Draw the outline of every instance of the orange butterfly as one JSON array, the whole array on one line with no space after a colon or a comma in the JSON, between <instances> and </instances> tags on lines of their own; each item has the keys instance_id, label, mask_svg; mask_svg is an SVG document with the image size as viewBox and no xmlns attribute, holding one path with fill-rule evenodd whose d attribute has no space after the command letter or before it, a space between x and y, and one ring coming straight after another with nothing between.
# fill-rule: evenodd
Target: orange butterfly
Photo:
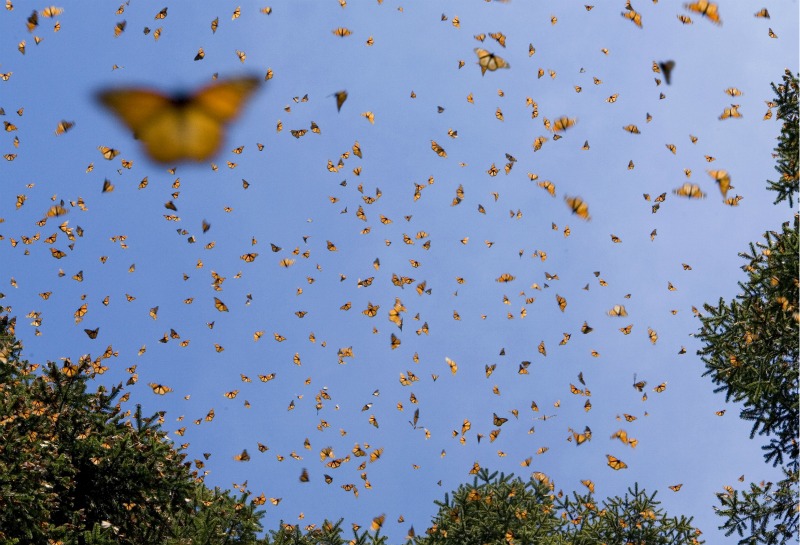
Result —
<instances>
[{"instance_id":1,"label":"orange butterfly","mask_svg":"<svg viewBox=\"0 0 800 545\"><path fill-rule=\"evenodd\" d=\"M213 156L221 146L224 138L224 127L240 113L246 100L259 85L259 79L254 77L243 77L213 83L190 95L179 94L168 96L156 91L142 88L125 88L103 91L98 96L99 101L116 115L134 133L134 137L142 141L146 152L153 160L164 163L171 163L184 160L204 161Z\"/></svg>"}]
</instances>

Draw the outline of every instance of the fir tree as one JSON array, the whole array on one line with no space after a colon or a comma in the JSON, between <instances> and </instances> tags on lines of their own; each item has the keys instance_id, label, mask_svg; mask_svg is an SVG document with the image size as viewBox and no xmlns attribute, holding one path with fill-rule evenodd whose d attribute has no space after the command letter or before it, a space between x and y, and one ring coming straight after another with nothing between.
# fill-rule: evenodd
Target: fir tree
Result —
<instances>
[{"instance_id":1,"label":"fir tree","mask_svg":"<svg viewBox=\"0 0 800 545\"><path fill-rule=\"evenodd\" d=\"M787 69L784 74L782 85L771 84L776 96L777 118L783 121L781 134L778 138L779 142L775 149L777 161L775 169L781 176L777 182L769 181L769 189L778 193L775 204L788 199L790 207L793 207L793 195L799 191L800 176L798 174L798 162L800 151L798 136L798 79Z\"/></svg>"},{"instance_id":2,"label":"fir tree","mask_svg":"<svg viewBox=\"0 0 800 545\"><path fill-rule=\"evenodd\" d=\"M22 360L22 344L14 338L14 320L0 315L0 495L0 543L63 543L67 545L146 544L255 544L261 515L244 495L237 500L227 492L206 489L201 476L191 473L184 453L174 447L160 428L159 414L145 419L138 407L133 415L122 409L122 384L108 391L101 385L92 393L87 387L95 374L102 371L103 358L84 356L74 365L68 358L61 367L50 361L45 367Z\"/></svg>"},{"instance_id":3,"label":"fir tree","mask_svg":"<svg viewBox=\"0 0 800 545\"><path fill-rule=\"evenodd\" d=\"M758 435L770 438L763 448L765 461L782 468L783 478L777 483L750 484L749 489L741 492L730 487L718 495L720 506L714 508L725 521L722 526L727 535L738 533L740 544L784 544L795 539L798 529L798 438L800 411L798 395L798 325L800 318L798 303L798 215L794 220L783 224L781 233L767 232L763 242L750 244L749 251L739 254L748 262L742 267L748 276L746 282L739 282L741 292L730 304L720 299L717 306L705 305L708 316L701 316L702 325L698 338L705 344L699 353L706 366L706 372L717 386L716 392L725 391L727 400L744 403L740 417L753 423L751 438ZM779 192L776 203L786 199L792 207L794 194L798 189L798 80L787 71L780 86L773 86L777 96L778 117L784 121L776 152L777 170L781 175L779 182L769 182L769 189Z\"/></svg>"}]
</instances>

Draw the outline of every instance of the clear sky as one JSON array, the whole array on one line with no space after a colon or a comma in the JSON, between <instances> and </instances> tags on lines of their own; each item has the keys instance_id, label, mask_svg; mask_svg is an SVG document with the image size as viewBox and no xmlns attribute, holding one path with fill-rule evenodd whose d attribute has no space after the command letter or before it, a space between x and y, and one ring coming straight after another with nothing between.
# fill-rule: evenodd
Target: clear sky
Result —
<instances>
[{"instance_id":1,"label":"clear sky","mask_svg":"<svg viewBox=\"0 0 800 545\"><path fill-rule=\"evenodd\" d=\"M582 478L596 482L598 499L623 493L634 483L656 492L670 514L690 514L712 544L722 538L712 506L722 486L774 478L746 424L702 374L692 308L731 298L744 278L738 253L792 216L764 187L774 175L772 152L781 122L765 118L772 82L798 69L798 7L796 2L719 2L720 26L674 1L635 1L643 27L622 16L624 2L598 2L591 11L573 2L386 1L273 1L268 15L263 2L170 2L166 18L155 19L163 5L133 0L119 13L112 3L65 2L61 14L27 27L33 6L18 0L0 15L0 80L0 119L15 126L0 135L0 153L17 155L0 163L0 303L18 317L17 333L31 362L117 351L98 380L108 385L139 375L127 406L166 411L165 427L177 444L188 443L189 459L204 459L208 485L242 484L281 503L266 503L265 525L338 519L364 524L386 512L386 532L399 542L411 524L423 531L443 494L468 480L473 463L523 476L542 470L565 492L582 489ZM253 74L263 82L226 133L223 151L209 161L164 166L149 160L128 129L95 100L99 90L133 86L189 92L209 83L216 72L221 81ZM709 170L728 170L739 206L726 206ZM481 75L476 46L498 55L511 66ZM564 116L577 120L558 140L543 124ZM590 221L571 213L564 196L581 197L589 206ZM685 183L698 184L706 199L685 199L672 193ZM48 209L63 198L70 213L37 226ZM347 461L332 469L318 455L325 446ZM402 331L387 318L398 300L404 306ZM635 449L609 437L621 428L639 441ZM567 439L589 425L593 439L578 447ZM670 86L652 65L674 60ZM58 224L84 229L72 247ZM352 455L356 442L368 453L383 449L380 459ZM492 443L493 413L508 420ZM628 463L620 472L606 466L607 453ZM98 145L121 150L112 161L103 160ZM289 130L309 129L313 120L321 131L294 138ZM338 113L333 93L342 89L349 97ZM740 118L718 119L733 104L739 104ZM62 119L76 124L64 135L53 134ZM608 317L613 305L625 305L628 317ZM168 385L173 392L156 396L148 383ZM536 183L547 180L556 185L555 199ZM392 283L393 275L414 279L402 289ZM410 372L420 379L405 387L398 378ZM350 152L338 173L326 167ZM78 325L72 315L85 303L88 311ZM370 303L381 307L372 319L362 313ZM432 139L446 150L446 158L432 152ZM650 210L662 192L667 195L656 214ZM633 388L634 376L647 383L642 393ZM505 272L516 278L507 284L495 281ZM224 302L229 312L215 310L214 297ZM212 274L227 278L216 292ZM353 357L338 359L342 348L352 348ZM539 136L548 138L537 152L532 145ZM181 338L158 342L173 329ZM233 460L246 448L250 462ZM573 395L570 383L592 395ZM329 394L317 411L315 395ZM505 48L488 34L504 34ZM507 153L517 160L506 174ZM94 341L83 331L100 327ZM771 18L753 17L764 6ZM355 483L359 496L341 489ZM408 424L419 408L417 429ZM452 206L460 185L465 196ZM51 247L67 254L54 260ZM107 178L115 190L101 192ZM310 482L298 482L304 467Z\"/></svg>"}]
</instances>

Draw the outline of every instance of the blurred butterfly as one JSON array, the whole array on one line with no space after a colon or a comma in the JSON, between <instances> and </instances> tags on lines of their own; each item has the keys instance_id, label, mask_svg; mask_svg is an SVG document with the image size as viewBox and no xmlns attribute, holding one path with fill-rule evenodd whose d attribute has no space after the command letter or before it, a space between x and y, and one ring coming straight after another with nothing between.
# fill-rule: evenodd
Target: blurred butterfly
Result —
<instances>
[{"instance_id":1,"label":"blurred butterfly","mask_svg":"<svg viewBox=\"0 0 800 545\"><path fill-rule=\"evenodd\" d=\"M505 60L484 49L476 48L474 50L478 57L478 63L481 68L482 75L484 75L486 71L494 71L500 68L509 68L510 66Z\"/></svg>"},{"instance_id":2,"label":"blurred butterfly","mask_svg":"<svg viewBox=\"0 0 800 545\"><path fill-rule=\"evenodd\" d=\"M731 108L725 108L723 112L719 117L720 120L722 120L733 117L734 118L741 118L742 114L738 111L739 105L731 105Z\"/></svg>"},{"instance_id":3,"label":"blurred butterfly","mask_svg":"<svg viewBox=\"0 0 800 545\"><path fill-rule=\"evenodd\" d=\"M640 13L634 10L629 8L629 11L620 13L622 16L632 21L637 27L642 28L642 18Z\"/></svg>"},{"instance_id":4,"label":"blurred butterfly","mask_svg":"<svg viewBox=\"0 0 800 545\"><path fill-rule=\"evenodd\" d=\"M720 192L722 193L723 199L727 199L727 193L731 187L731 179L727 171L723 170L709 170L708 173L719 185Z\"/></svg>"},{"instance_id":5,"label":"blurred butterfly","mask_svg":"<svg viewBox=\"0 0 800 545\"><path fill-rule=\"evenodd\" d=\"M552 127L554 132L562 132L575 125L576 123L576 119L563 116L554 122Z\"/></svg>"},{"instance_id":6,"label":"blurred butterfly","mask_svg":"<svg viewBox=\"0 0 800 545\"><path fill-rule=\"evenodd\" d=\"M116 115L134 133L134 137L142 141L148 154L154 160L165 164L183 160L204 161L213 156L222 144L225 126L239 114L246 100L255 90L260 83L257 77L243 77L213 83L190 95L180 94L168 96L156 91L142 88L121 88L101 92L98 96L99 101ZM105 158L110 159L109 153L116 151L100 148Z\"/></svg>"},{"instance_id":7,"label":"blurred butterfly","mask_svg":"<svg viewBox=\"0 0 800 545\"><path fill-rule=\"evenodd\" d=\"M382 526L385 520L385 515L381 515L377 517L376 517L372 520L371 527L372 531L376 531L380 529Z\"/></svg>"},{"instance_id":8,"label":"blurred butterfly","mask_svg":"<svg viewBox=\"0 0 800 545\"><path fill-rule=\"evenodd\" d=\"M99 331L99 327L93 330L88 329L84 329L85 332L90 339L96 339L98 335Z\"/></svg>"},{"instance_id":9,"label":"blurred butterfly","mask_svg":"<svg viewBox=\"0 0 800 545\"><path fill-rule=\"evenodd\" d=\"M50 208L46 213L46 217L57 217L68 213L69 212L63 205L63 200L61 205L55 205Z\"/></svg>"},{"instance_id":10,"label":"blurred butterfly","mask_svg":"<svg viewBox=\"0 0 800 545\"><path fill-rule=\"evenodd\" d=\"M698 0L697 2L690 4L684 4L684 8L688 10L699 14L706 17L714 23L720 25L722 24L719 16L717 4L706 0Z\"/></svg>"},{"instance_id":11,"label":"blurred butterfly","mask_svg":"<svg viewBox=\"0 0 800 545\"><path fill-rule=\"evenodd\" d=\"M590 218L588 210L588 205L579 197L568 197L568 196L564 198L566 202L574 214L576 214L583 219L587 220L591 219Z\"/></svg>"},{"instance_id":12,"label":"blurred butterfly","mask_svg":"<svg viewBox=\"0 0 800 545\"><path fill-rule=\"evenodd\" d=\"M658 65L663 73L665 80L668 85L671 84L671 73L675 66L675 62L671 60L663 62L659 62Z\"/></svg>"},{"instance_id":13,"label":"blurred butterfly","mask_svg":"<svg viewBox=\"0 0 800 545\"><path fill-rule=\"evenodd\" d=\"M706 195L702 191L697 184L684 183L681 187L677 188L673 191L674 194L692 199L700 199L705 198Z\"/></svg>"}]
</instances>

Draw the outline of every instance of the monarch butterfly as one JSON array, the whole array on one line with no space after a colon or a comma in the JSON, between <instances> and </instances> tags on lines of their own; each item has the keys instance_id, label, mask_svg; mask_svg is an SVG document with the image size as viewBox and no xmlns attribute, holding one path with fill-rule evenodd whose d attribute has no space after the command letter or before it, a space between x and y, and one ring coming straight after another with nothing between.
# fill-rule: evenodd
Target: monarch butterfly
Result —
<instances>
[{"instance_id":1,"label":"monarch butterfly","mask_svg":"<svg viewBox=\"0 0 800 545\"><path fill-rule=\"evenodd\" d=\"M84 329L85 332L90 339L96 339L98 335L99 331L99 327L93 330L88 329Z\"/></svg>"},{"instance_id":2,"label":"monarch butterfly","mask_svg":"<svg viewBox=\"0 0 800 545\"><path fill-rule=\"evenodd\" d=\"M190 95L180 94L168 96L156 91L140 88L125 88L103 91L98 96L99 101L110 110L134 133L134 137L142 141L149 156L157 162L168 163L184 160L204 161L214 155L221 145L224 135L224 126L239 114L245 101L259 85L258 77L243 77L213 83ZM117 150L101 147L104 158L111 159L118 154Z\"/></svg>"},{"instance_id":3,"label":"monarch butterfly","mask_svg":"<svg viewBox=\"0 0 800 545\"><path fill-rule=\"evenodd\" d=\"M765 18L769 19L770 15L767 9L768 8L763 8L758 12L754 14L755 17L760 18Z\"/></svg>"},{"instance_id":4,"label":"monarch butterfly","mask_svg":"<svg viewBox=\"0 0 800 545\"><path fill-rule=\"evenodd\" d=\"M658 65L664 75L665 80L668 85L671 84L671 73L675 66L675 62L672 60L663 62L659 62Z\"/></svg>"},{"instance_id":5,"label":"monarch butterfly","mask_svg":"<svg viewBox=\"0 0 800 545\"><path fill-rule=\"evenodd\" d=\"M475 48L474 51L478 57L478 63L481 69L482 76L487 71L494 71L500 68L509 68L510 66L504 59L486 50L479 48Z\"/></svg>"},{"instance_id":6,"label":"monarch butterfly","mask_svg":"<svg viewBox=\"0 0 800 545\"><path fill-rule=\"evenodd\" d=\"M431 139L431 147L434 152L439 156L444 158L447 157L446 151L435 141Z\"/></svg>"},{"instance_id":7,"label":"monarch butterfly","mask_svg":"<svg viewBox=\"0 0 800 545\"><path fill-rule=\"evenodd\" d=\"M335 29L331 32L336 36L343 37L349 36L353 33L350 30L344 27L339 27Z\"/></svg>"},{"instance_id":8,"label":"monarch butterfly","mask_svg":"<svg viewBox=\"0 0 800 545\"><path fill-rule=\"evenodd\" d=\"M221 312L228 312L229 310L227 306L219 299L215 297L214 298L214 305L217 310Z\"/></svg>"},{"instance_id":9,"label":"monarch butterfly","mask_svg":"<svg viewBox=\"0 0 800 545\"><path fill-rule=\"evenodd\" d=\"M579 434L573 431L573 437L576 443L576 445L580 445L585 442L591 439L592 435L591 429L586 425L584 432L585 433Z\"/></svg>"},{"instance_id":10,"label":"monarch butterfly","mask_svg":"<svg viewBox=\"0 0 800 545\"><path fill-rule=\"evenodd\" d=\"M456 374L458 370L458 366L456 362L448 357L444 358L450 369L451 373L451 374L455 375Z\"/></svg>"},{"instance_id":11,"label":"monarch butterfly","mask_svg":"<svg viewBox=\"0 0 800 545\"><path fill-rule=\"evenodd\" d=\"M667 384L668 383L664 382L660 384L653 389L656 393L660 393L666 390Z\"/></svg>"},{"instance_id":12,"label":"monarch butterfly","mask_svg":"<svg viewBox=\"0 0 800 545\"><path fill-rule=\"evenodd\" d=\"M233 458L235 461L239 461L244 462L250 461L250 456L246 449L245 449L239 454L234 456Z\"/></svg>"},{"instance_id":13,"label":"monarch butterfly","mask_svg":"<svg viewBox=\"0 0 800 545\"><path fill-rule=\"evenodd\" d=\"M556 295L557 303L561 311L564 312L567 305L567 300L563 297L557 294Z\"/></svg>"},{"instance_id":14,"label":"monarch butterfly","mask_svg":"<svg viewBox=\"0 0 800 545\"><path fill-rule=\"evenodd\" d=\"M497 41L501 46L505 48L506 37L502 32L499 32L495 33L490 33L489 36Z\"/></svg>"},{"instance_id":15,"label":"monarch butterfly","mask_svg":"<svg viewBox=\"0 0 800 545\"><path fill-rule=\"evenodd\" d=\"M718 7L716 3L710 2L707 0L698 0L697 2L690 4L684 4L684 8L692 12L694 12L706 17L714 23L720 25L722 24L718 11Z\"/></svg>"},{"instance_id":16,"label":"monarch butterfly","mask_svg":"<svg viewBox=\"0 0 800 545\"><path fill-rule=\"evenodd\" d=\"M629 11L620 13L622 16L631 20L637 27L642 28L642 18L640 13L633 10L629 8Z\"/></svg>"},{"instance_id":17,"label":"monarch butterfly","mask_svg":"<svg viewBox=\"0 0 800 545\"><path fill-rule=\"evenodd\" d=\"M376 531L380 529L382 526L385 520L385 515L383 514L379 516L372 519L371 527L372 531Z\"/></svg>"},{"instance_id":18,"label":"monarch butterfly","mask_svg":"<svg viewBox=\"0 0 800 545\"><path fill-rule=\"evenodd\" d=\"M148 384L156 395L161 395L166 395L165 394L173 391L173 389L169 387L162 384L153 383Z\"/></svg>"},{"instance_id":19,"label":"monarch butterfly","mask_svg":"<svg viewBox=\"0 0 800 545\"><path fill-rule=\"evenodd\" d=\"M706 194L702 192L702 191L697 184L684 183L682 186L673 190L674 194L692 199L700 199L705 198Z\"/></svg>"},{"instance_id":20,"label":"monarch butterfly","mask_svg":"<svg viewBox=\"0 0 800 545\"><path fill-rule=\"evenodd\" d=\"M537 182L537 185L542 188L546 190L551 196L555 197L556 189L555 184L548 180L546 180L541 182Z\"/></svg>"},{"instance_id":21,"label":"monarch butterfly","mask_svg":"<svg viewBox=\"0 0 800 545\"><path fill-rule=\"evenodd\" d=\"M46 217L57 217L68 213L69 211L64 207L63 204L51 206L46 213Z\"/></svg>"},{"instance_id":22,"label":"monarch butterfly","mask_svg":"<svg viewBox=\"0 0 800 545\"><path fill-rule=\"evenodd\" d=\"M719 184L720 193L722 193L723 199L727 199L727 193L732 186L730 185L731 179L727 171L723 170L710 170L706 172Z\"/></svg>"},{"instance_id":23,"label":"monarch butterfly","mask_svg":"<svg viewBox=\"0 0 800 545\"><path fill-rule=\"evenodd\" d=\"M493 413L493 425L498 426L502 426L506 421L507 423L508 419L503 417L497 417L499 416L495 414L497 413Z\"/></svg>"},{"instance_id":24,"label":"monarch butterfly","mask_svg":"<svg viewBox=\"0 0 800 545\"><path fill-rule=\"evenodd\" d=\"M631 133L632 134L640 134L640 131L636 125L630 124L631 125L624 126L623 129Z\"/></svg>"},{"instance_id":25,"label":"monarch butterfly","mask_svg":"<svg viewBox=\"0 0 800 545\"><path fill-rule=\"evenodd\" d=\"M571 209L574 214L576 214L583 219L587 220L591 219L590 218L588 210L588 205L579 197L572 197L566 196L565 201Z\"/></svg>"},{"instance_id":26,"label":"monarch butterfly","mask_svg":"<svg viewBox=\"0 0 800 545\"><path fill-rule=\"evenodd\" d=\"M678 484L670 486L668 487L674 492L679 492L683 485L682 483L680 484Z\"/></svg>"},{"instance_id":27,"label":"monarch butterfly","mask_svg":"<svg viewBox=\"0 0 800 545\"><path fill-rule=\"evenodd\" d=\"M504 273L496 279L496 282L505 283L513 281L516 277L510 274L506 273Z\"/></svg>"},{"instance_id":28,"label":"monarch butterfly","mask_svg":"<svg viewBox=\"0 0 800 545\"><path fill-rule=\"evenodd\" d=\"M615 457L611 455L607 455L607 463L612 469L617 470L623 469L629 467L624 462Z\"/></svg>"},{"instance_id":29,"label":"monarch butterfly","mask_svg":"<svg viewBox=\"0 0 800 545\"><path fill-rule=\"evenodd\" d=\"M626 316L628 315L626 310L624 306L622 305L614 305L614 307L608 311L608 315L610 316L621 317Z\"/></svg>"},{"instance_id":30,"label":"monarch butterfly","mask_svg":"<svg viewBox=\"0 0 800 545\"><path fill-rule=\"evenodd\" d=\"M106 146L98 146L97 150L98 149L106 160L111 160L118 155L119 155L120 151Z\"/></svg>"},{"instance_id":31,"label":"monarch butterfly","mask_svg":"<svg viewBox=\"0 0 800 545\"><path fill-rule=\"evenodd\" d=\"M730 108L725 108L723 112L718 119L723 120L731 117L736 118L741 118L742 114L737 110L740 105L736 104L734 105L732 104Z\"/></svg>"},{"instance_id":32,"label":"monarch butterfly","mask_svg":"<svg viewBox=\"0 0 800 545\"><path fill-rule=\"evenodd\" d=\"M553 132L562 132L575 125L577 120L574 118L569 118L565 116L562 116L553 123Z\"/></svg>"}]
</instances>

